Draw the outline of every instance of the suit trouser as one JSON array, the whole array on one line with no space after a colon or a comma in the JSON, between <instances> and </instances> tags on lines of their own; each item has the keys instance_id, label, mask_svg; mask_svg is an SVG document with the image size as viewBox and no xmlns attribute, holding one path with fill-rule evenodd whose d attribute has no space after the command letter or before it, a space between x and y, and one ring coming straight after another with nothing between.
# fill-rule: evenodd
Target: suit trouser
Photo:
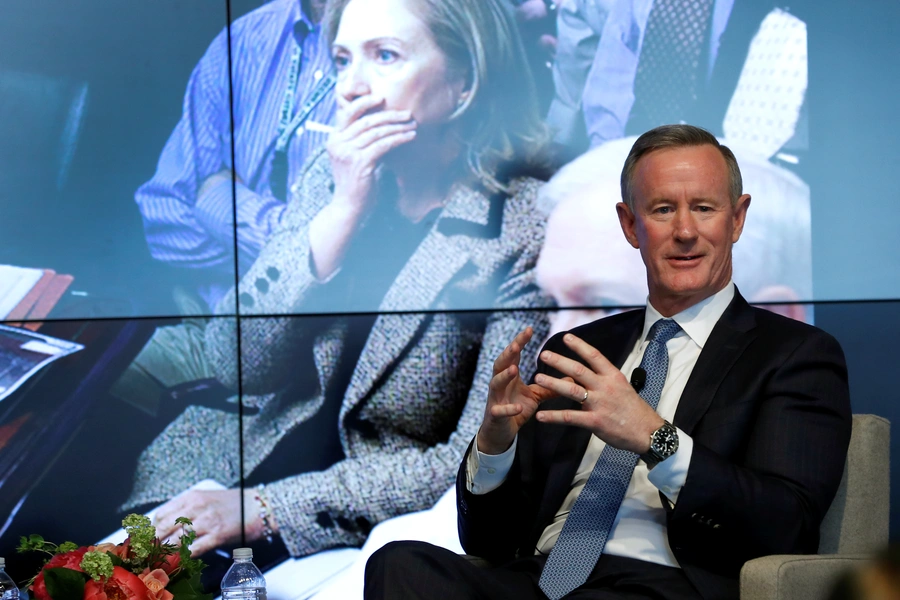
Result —
<instances>
[{"instance_id":1,"label":"suit trouser","mask_svg":"<svg viewBox=\"0 0 900 600\"><path fill-rule=\"evenodd\" d=\"M467 559L448 550L422 542L395 542L385 546L371 556L366 567L365 600L498 600L506 598L521 600L535 599L547 600L537 585L546 557L538 556L519 559L500 567L488 568L477 566ZM680 569L623 557L602 555L585 584L565 597L570 599L625 600L630 599L697 600L701 597Z\"/></svg>"}]
</instances>

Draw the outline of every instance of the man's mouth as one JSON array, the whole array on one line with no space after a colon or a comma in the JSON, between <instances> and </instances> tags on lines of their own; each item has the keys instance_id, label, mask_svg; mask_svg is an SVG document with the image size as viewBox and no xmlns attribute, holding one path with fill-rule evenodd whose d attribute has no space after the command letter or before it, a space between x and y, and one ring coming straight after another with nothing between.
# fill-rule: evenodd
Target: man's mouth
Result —
<instances>
[{"instance_id":1,"label":"man's mouth","mask_svg":"<svg viewBox=\"0 0 900 600\"><path fill-rule=\"evenodd\" d=\"M698 260L703 257L700 255L687 255L683 256L675 256L669 257L669 261L670 260L683 263L689 263L693 261Z\"/></svg>"}]
</instances>

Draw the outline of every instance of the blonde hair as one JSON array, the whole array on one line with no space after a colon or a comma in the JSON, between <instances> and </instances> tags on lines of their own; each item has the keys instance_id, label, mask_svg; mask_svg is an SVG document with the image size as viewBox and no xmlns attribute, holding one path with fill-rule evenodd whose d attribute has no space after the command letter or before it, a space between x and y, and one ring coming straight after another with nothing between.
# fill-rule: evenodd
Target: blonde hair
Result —
<instances>
[{"instance_id":1,"label":"blonde hair","mask_svg":"<svg viewBox=\"0 0 900 600\"><path fill-rule=\"evenodd\" d=\"M490 191L504 190L506 181L512 176L530 173L543 174L548 168L545 151L549 137L539 112L535 86L512 11L503 0L405 0L414 14L426 25L448 62L449 69L466 75L468 94L449 118L460 123L460 140L464 145L467 170ZM333 44L343 12L351 0L327 0L324 22L329 45Z\"/></svg>"}]
</instances>

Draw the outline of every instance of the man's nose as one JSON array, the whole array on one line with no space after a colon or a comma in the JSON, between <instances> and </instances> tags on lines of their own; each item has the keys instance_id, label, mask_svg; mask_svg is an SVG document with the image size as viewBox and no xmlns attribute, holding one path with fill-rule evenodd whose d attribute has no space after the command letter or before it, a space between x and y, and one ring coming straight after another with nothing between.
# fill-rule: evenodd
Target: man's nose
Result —
<instances>
[{"instance_id":1,"label":"man's nose","mask_svg":"<svg viewBox=\"0 0 900 600\"><path fill-rule=\"evenodd\" d=\"M674 219L674 236L679 241L691 241L697 238L697 228L694 213L688 209L676 211Z\"/></svg>"}]
</instances>

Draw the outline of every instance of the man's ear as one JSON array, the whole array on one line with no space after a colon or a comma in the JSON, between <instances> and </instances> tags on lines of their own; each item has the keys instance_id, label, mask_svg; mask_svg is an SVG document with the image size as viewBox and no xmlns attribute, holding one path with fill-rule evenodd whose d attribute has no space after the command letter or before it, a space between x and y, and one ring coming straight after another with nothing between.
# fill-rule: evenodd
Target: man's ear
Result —
<instances>
[{"instance_id":1,"label":"man's ear","mask_svg":"<svg viewBox=\"0 0 900 600\"><path fill-rule=\"evenodd\" d=\"M741 235L749 206L751 202L751 196L748 194L744 194L739 197L733 208L733 216L734 222L732 243L736 243L739 239Z\"/></svg>"},{"instance_id":2,"label":"man's ear","mask_svg":"<svg viewBox=\"0 0 900 600\"><path fill-rule=\"evenodd\" d=\"M639 248L638 239L636 233L636 220L633 211L623 202L618 202L616 208L620 225L627 241L635 248Z\"/></svg>"}]
</instances>

